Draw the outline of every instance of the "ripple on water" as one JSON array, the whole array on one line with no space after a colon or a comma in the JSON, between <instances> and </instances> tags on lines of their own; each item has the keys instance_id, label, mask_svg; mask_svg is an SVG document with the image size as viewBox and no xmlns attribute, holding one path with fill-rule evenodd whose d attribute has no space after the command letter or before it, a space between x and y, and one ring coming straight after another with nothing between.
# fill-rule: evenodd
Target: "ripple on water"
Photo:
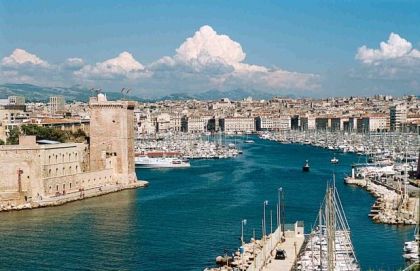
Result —
<instances>
[{"instance_id":1,"label":"ripple on water","mask_svg":"<svg viewBox=\"0 0 420 271\"><path fill-rule=\"evenodd\" d=\"M367 216L375 198L362 189L344 185L342 181L352 162L357 162L361 158L350 154L340 154L340 164L334 167L329 162L334 152L302 145L283 145L273 142L255 139L256 144L241 144L245 153L236 159L202 160L191 161L192 168L177 170L137 170L139 178L150 181L150 187L143 189L126 191L73 203L58 207L11 213L0 213L0 269L5 270L170 270L176 271L201 270L206 266L213 265L215 257L226 250L231 251L238 247L241 222L245 217L248 221L245 230L245 239L249 239L255 230L257 236L261 235L262 202L269 199L268 211L276 209L277 190L281 185L285 192L286 214L287 222L304 219L307 231L314 221L328 181L332 180L332 172L336 172L336 183L352 232L353 242L363 270L370 269L396 270L404 265L401 255L403 242L413 235L413 227L399 227L375 224ZM311 172L305 174L300 170L305 159L310 160Z\"/></svg>"}]
</instances>

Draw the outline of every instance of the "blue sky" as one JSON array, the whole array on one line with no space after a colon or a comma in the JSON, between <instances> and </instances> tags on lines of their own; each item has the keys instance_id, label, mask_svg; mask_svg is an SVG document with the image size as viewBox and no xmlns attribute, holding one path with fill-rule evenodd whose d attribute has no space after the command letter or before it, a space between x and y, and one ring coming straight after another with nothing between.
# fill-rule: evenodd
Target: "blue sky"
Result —
<instances>
[{"instance_id":1,"label":"blue sky","mask_svg":"<svg viewBox=\"0 0 420 271\"><path fill-rule=\"evenodd\" d=\"M226 90L240 88L261 90L278 95L292 93L303 96L364 95L380 93L398 94L420 94L420 30L420 1L134 1L75 1L0 1L0 82L23 82L44 85L68 86L78 84L89 87L94 86L109 90L117 90L123 86L131 87L135 93L145 96L161 95L176 92L198 92L213 89ZM380 42L387 43L381 50Z\"/></svg>"}]
</instances>

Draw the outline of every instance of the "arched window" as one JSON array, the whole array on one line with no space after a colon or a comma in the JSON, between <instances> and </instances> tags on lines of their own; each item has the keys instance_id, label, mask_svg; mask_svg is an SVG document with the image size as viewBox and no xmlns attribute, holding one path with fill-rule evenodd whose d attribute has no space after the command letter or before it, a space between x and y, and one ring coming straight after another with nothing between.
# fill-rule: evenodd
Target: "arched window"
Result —
<instances>
[{"instance_id":1,"label":"arched window","mask_svg":"<svg viewBox=\"0 0 420 271\"><path fill-rule=\"evenodd\" d=\"M70 181L69 185L69 189L73 188L72 187L72 183Z\"/></svg>"},{"instance_id":2,"label":"arched window","mask_svg":"<svg viewBox=\"0 0 420 271\"><path fill-rule=\"evenodd\" d=\"M49 169L48 174L48 176L51 176L51 169Z\"/></svg>"},{"instance_id":3,"label":"arched window","mask_svg":"<svg viewBox=\"0 0 420 271\"><path fill-rule=\"evenodd\" d=\"M51 162L51 156L50 154L48 163L50 164Z\"/></svg>"}]
</instances>

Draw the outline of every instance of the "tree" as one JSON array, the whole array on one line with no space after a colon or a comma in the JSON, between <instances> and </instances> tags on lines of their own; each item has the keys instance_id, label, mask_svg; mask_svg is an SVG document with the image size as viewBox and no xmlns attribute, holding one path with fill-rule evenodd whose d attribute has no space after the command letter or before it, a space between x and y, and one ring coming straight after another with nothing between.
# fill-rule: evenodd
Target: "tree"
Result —
<instances>
[{"instance_id":1,"label":"tree","mask_svg":"<svg viewBox=\"0 0 420 271\"><path fill-rule=\"evenodd\" d=\"M1 138L0 140L0 145L5 145L5 140L4 142Z\"/></svg>"},{"instance_id":2,"label":"tree","mask_svg":"<svg viewBox=\"0 0 420 271\"><path fill-rule=\"evenodd\" d=\"M15 145L19 144L19 139L20 131L18 127L14 127L9 131L9 135L6 141L7 144L11 145Z\"/></svg>"}]
</instances>

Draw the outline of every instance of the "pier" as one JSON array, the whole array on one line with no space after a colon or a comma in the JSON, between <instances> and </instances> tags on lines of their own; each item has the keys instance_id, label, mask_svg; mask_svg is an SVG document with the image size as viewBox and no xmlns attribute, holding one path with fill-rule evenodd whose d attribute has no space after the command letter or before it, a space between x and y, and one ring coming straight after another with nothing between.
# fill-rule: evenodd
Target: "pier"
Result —
<instances>
[{"instance_id":1,"label":"pier","mask_svg":"<svg viewBox=\"0 0 420 271\"><path fill-rule=\"evenodd\" d=\"M235 270L252 271L263 271L286 270L291 270L296 260L305 238L304 233L304 226L302 221L298 221L293 224L284 224L284 232L280 226L272 233L259 240L251 239L251 242L245 244L231 257L226 255L217 257L216 261L221 267L206 268L205 271ZM276 252L283 249L285 257L284 259L276 259Z\"/></svg>"}]
</instances>

